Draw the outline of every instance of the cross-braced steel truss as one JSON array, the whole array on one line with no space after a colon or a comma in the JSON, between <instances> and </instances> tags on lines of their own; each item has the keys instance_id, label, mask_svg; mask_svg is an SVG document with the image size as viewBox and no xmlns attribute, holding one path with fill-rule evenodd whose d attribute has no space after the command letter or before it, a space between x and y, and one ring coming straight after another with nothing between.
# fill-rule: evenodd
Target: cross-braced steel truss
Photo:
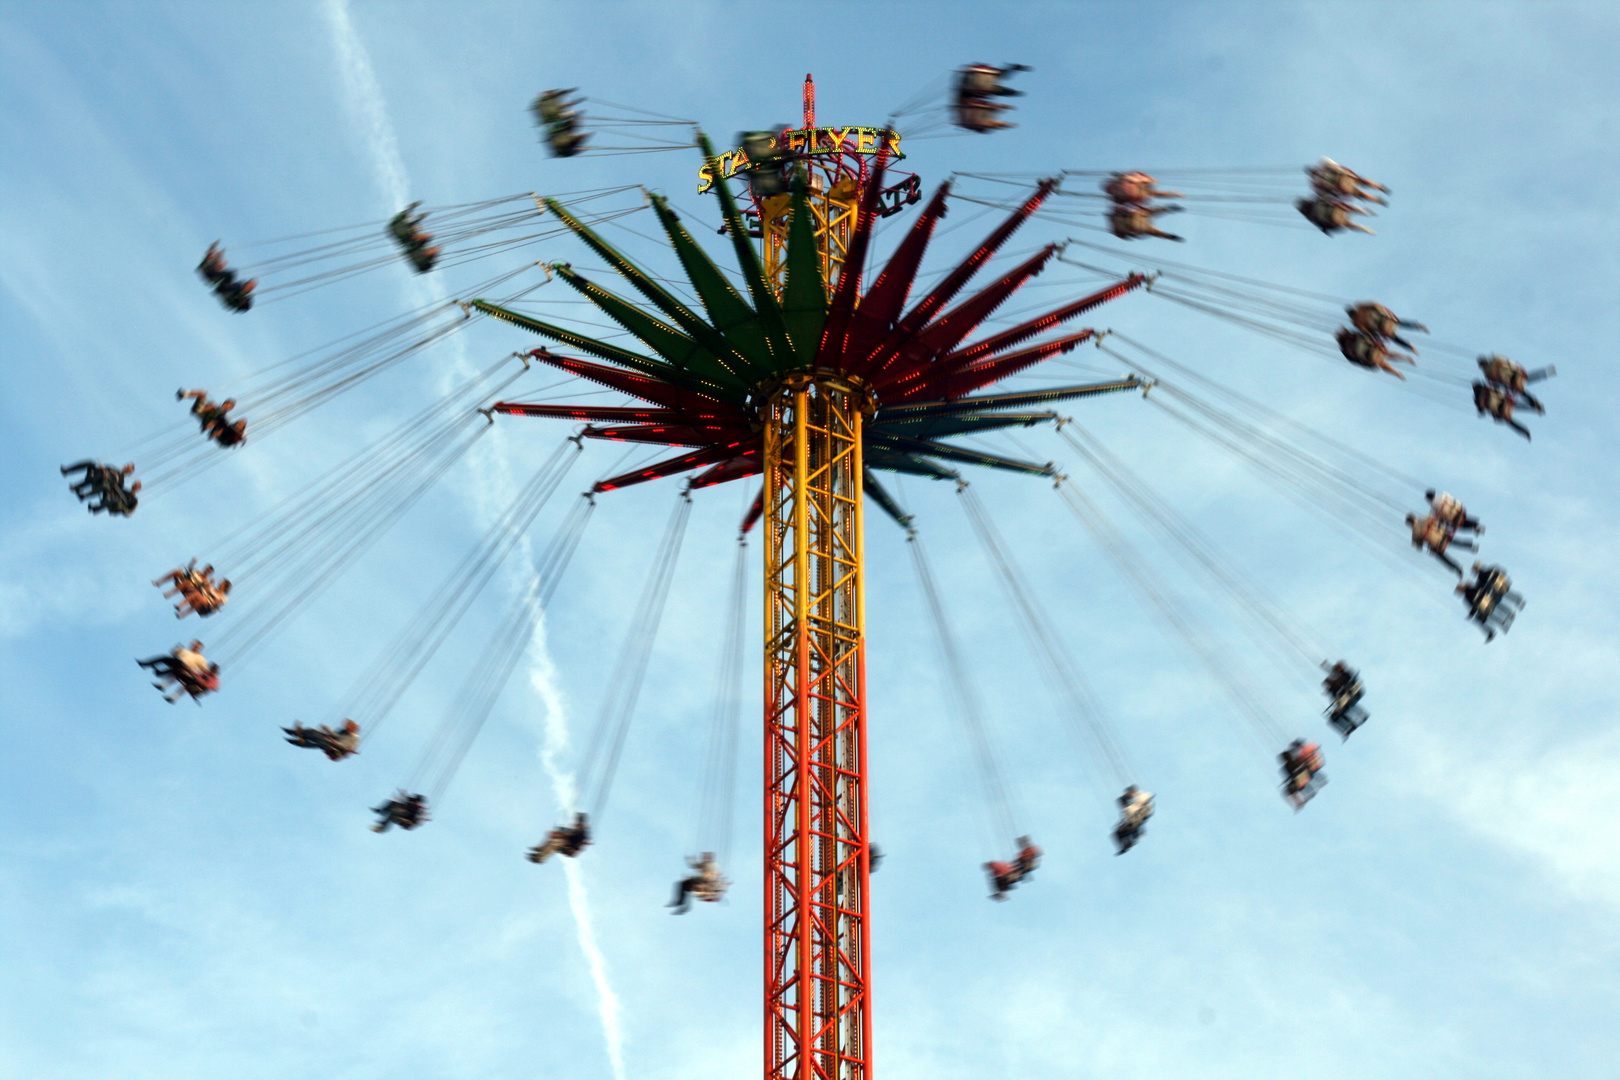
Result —
<instances>
[{"instance_id":1,"label":"cross-braced steel truss","mask_svg":"<svg viewBox=\"0 0 1620 1080\"><path fill-rule=\"evenodd\" d=\"M770 400L765 427L766 629L765 808L766 1080L866 1080L870 1072L868 895L862 562L862 425L870 400L862 389L833 377L792 376Z\"/></svg>"}]
</instances>

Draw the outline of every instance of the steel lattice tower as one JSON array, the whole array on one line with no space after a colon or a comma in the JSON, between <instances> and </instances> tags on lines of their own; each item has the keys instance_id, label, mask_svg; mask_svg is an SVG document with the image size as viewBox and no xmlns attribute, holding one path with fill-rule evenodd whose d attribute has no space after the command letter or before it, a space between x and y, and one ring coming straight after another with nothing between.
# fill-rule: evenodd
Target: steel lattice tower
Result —
<instances>
[{"instance_id":1,"label":"steel lattice tower","mask_svg":"<svg viewBox=\"0 0 1620 1080\"><path fill-rule=\"evenodd\" d=\"M675 456L594 484L595 493L693 471L689 490L762 475L762 492L743 528L762 517L765 532L764 833L765 1080L870 1080L872 1069L863 551L864 497L904 524L908 520L877 479L879 470L954 481L959 463L1051 477L1052 467L973 449L944 439L1055 420L1052 403L1142 387L1134 375L1104 383L987 394L977 393L1093 337L1089 329L1046 337L1061 324L1144 284L1136 274L969 344L967 339L1059 250L1049 243L964 300L955 298L1045 200L1056 181L1045 181L920 300L909 295L951 187L947 180L918 212L870 289L861 280L875 221L922 201L917 176L884 185L900 137L888 129L815 127L813 85L805 80L805 126L770 138L771 166L751 163L741 149L718 155L704 138L700 189L716 196L744 287L735 287L658 194L649 200L703 310L680 300L552 198L541 203L642 296L639 302L614 294L562 262L548 268L645 347L641 353L480 299L467 305L594 359L535 349L532 358L640 401L628 406L498 402L495 412L585 421L583 437L683 448ZM725 180L740 173L748 177L751 207L740 209Z\"/></svg>"},{"instance_id":2,"label":"steel lattice tower","mask_svg":"<svg viewBox=\"0 0 1620 1080\"><path fill-rule=\"evenodd\" d=\"M869 864L867 826L861 428L871 400L863 391L827 374L809 373L788 379L772 398L765 415L765 822L766 1076L772 1080L864 1080L869 1071L868 985L869 947L867 908Z\"/></svg>"}]
</instances>

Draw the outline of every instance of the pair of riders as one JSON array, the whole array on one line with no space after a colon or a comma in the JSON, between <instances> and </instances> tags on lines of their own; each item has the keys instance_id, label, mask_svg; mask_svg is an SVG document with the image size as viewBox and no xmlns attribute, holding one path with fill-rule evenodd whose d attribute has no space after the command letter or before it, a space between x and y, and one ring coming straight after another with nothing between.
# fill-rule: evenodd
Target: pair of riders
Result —
<instances>
[{"instance_id":1,"label":"pair of riders","mask_svg":"<svg viewBox=\"0 0 1620 1080\"><path fill-rule=\"evenodd\" d=\"M749 164L742 172L748 183L751 195L757 200L777 199L788 194L791 186L785 169L792 157L773 131L750 131L742 134L741 145Z\"/></svg>"},{"instance_id":2,"label":"pair of riders","mask_svg":"<svg viewBox=\"0 0 1620 1080\"><path fill-rule=\"evenodd\" d=\"M1413 329L1428 333L1427 328L1420 323L1401 319L1383 305L1370 301L1365 301L1345 308L1352 325L1338 329L1336 337L1341 353L1348 361L1365 368L1383 370L1403 380L1405 375L1391 365L1392 359L1415 365L1414 357L1389 348L1392 341L1416 354L1416 348L1398 334L1401 329Z\"/></svg>"},{"instance_id":3,"label":"pair of riders","mask_svg":"<svg viewBox=\"0 0 1620 1080\"><path fill-rule=\"evenodd\" d=\"M92 514L106 512L113 516L130 516L138 506L138 493L142 486L140 481L135 481L126 488L123 482L133 474L135 466L131 462L121 468L87 459L68 466L59 467L61 474L66 477L76 473L84 474L76 481L70 481L70 489L81 501L88 504L87 508Z\"/></svg>"},{"instance_id":4,"label":"pair of riders","mask_svg":"<svg viewBox=\"0 0 1620 1080\"><path fill-rule=\"evenodd\" d=\"M194 399L190 412L198 421L204 435L223 447L230 448L245 442L246 420L232 420L228 414L237 404L234 398L217 403L212 401L205 390L198 389L190 390L177 390L176 400Z\"/></svg>"},{"instance_id":5,"label":"pair of riders","mask_svg":"<svg viewBox=\"0 0 1620 1080\"><path fill-rule=\"evenodd\" d=\"M1327 673L1322 685L1330 701L1326 713L1330 724L1345 740L1370 718L1368 712L1359 704L1366 691L1358 673L1341 660L1329 665L1325 660L1322 666Z\"/></svg>"},{"instance_id":6,"label":"pair of riders","mask_svg":"<svg viewBox=\"0 0 1620 1080\"><path fill-rule=\"evenodd\" d=\"M1523 597L1511 588L1511 580L1502 567L1475 562L1472 567L1473 580L1460 582L1454 590L1463 597L1469 608L1468 617L1480 625L1484 632L1487 644L1499 633L1507 631L1525 602Z\"/></svg>"},{"instance_id":7,"label":"pair of riders","mask_svg":"<svg viewBox=\"0 0 1620 1080\"><path fill-rule=\"evenodd\" d=\"M151 671L158 679L153 686L163 692L166 700L173 705L184 694L199 702L204 695L217 691L219 687L219 665L208 661L202 653L203 643L194 639L188 646L177 646L168 654L137 660L138 665Z\"/></svg>"},{"instance_id":8,"label":"pair of riders","mask_svg":"<svg viewBox=\"0 0 1620 1080\"><path fill-rule=\"evenodd\" d=\"M211 286L221 301L228 309L240 313L250 310L252 303L252 294L258 279L252 279L245 282L238 281L235 271L227 266L219 240L211 244L197 268L198 272Z\"/></svg>"},{"instance_id":9,"label":"pair of riders","mask_svg":"<svg viewBox=\"0 0 1620 1080\"><path fill-rule=\"evenodd\" d=\"M314 728L306 728L296 721L292 727L282 729L286 736L285 741L295 746L321 750L330 760L337 761L357 754L360 741L360 726L351 719L345 719L337 730L324 724Z\"/></svg>"},{"instance_id":10,"label":"pair of riders","mask_svg":"<svg viewBox=\"0 0 1620 1080\"><path fill-rule=\"evenodd\" d=\"M1405 521L1410 526L1413 546L1421 550L1426 548L1461 578L1463 574L1463 568L1446 554L1449 547L1454 546L1471 551L1477 550L1474 541L1457 539L1458 531L1471 530L1477 534L1484 532L1483 527L1476 519L1469 517L1464 506L1449 494L1428 490L1425 495L1430 501L1430 512L1421 519L1414 514L1407 514Z\"/></svg>"},{"instance_id":11,"label":"pair of riders","mask_svg":"<svg viewBox=\"0 0 1620 1080\"><path fill-rule=\"evenodd\" d=\"M1361 176L1325 156L1321 161L1305 169L1313 192L1312 197L1297 199L1294 205L1304 217L1327 235L1348 229L1373 234L1374 230L1354 220L1354 215L1367 215L1373 213L1359 203L1372 202L1387 206L1387 200L1374 192L1389 192L1386 187Z\"/></svg>"},{"instance_id":12,"label":"pair of riders","mask_svg":"<svg viewBox=\"0 0 1620 1080\"><path fill-rule=\"evenodd\" d=\"M1002 85L1001 78L1013 72L1030 70L1027 66L1016 64L1004 67L982 64L971 64L958 69L952 107L956 124L966 130L981 133L1017 126L999 118L999 114L1013 107L994 99L1006 96L1021 96L1022 92Z\"/></svg>"},{"instance_id":13,"label":"pair of riders","mask_svg":"<svg viewBox=\"0 0 1620 1080\"><path fill-rule=\"evenodd\" d=\"M589 135L579 130L581 115L576 107L583 102L582 98L568 100L568 95L576 91L552 89L541 93L530 106L537 121L545 130L544 138L553 156L564 158L575 156L582 150Z\"/></svg>"},{"instance_id":14,"label":"pair of riders","mask_svg":"<svg viewBox=\"0 0 1620 1080\"><path fill-rule=\"evenodd\" d=\"M1012 862L991 861L983 865L989 877L992 889L991 900L1005 901L1008 893L1038 868L1042 850L1034 844L1029 836L1019 836L1015 842L1020 850Z\"/></svg>"},{"instance_id":15,"label":"pair of riders","mask_svg":"<svg viewBox=\"0 0 1620 1080\"><path fill-rule=\"evenodd\" d=\"M1182 193L1158 189L1156 178L1142 172L1113 173L1101 186L1111 201L1109 224L1111 233L1124 241L1152 236L1181 242L1183 237L1160 230L1153 222L1157 215L1181 211L1183 207L1176 205L1154 205L1152 201L1157 198L1180 198Z\"/></svg>"},{"instance_id":16,"label":"pair of riders","mask_svg":"<svg viewBox=\"0 0 1620 1080\"><path fill-rule=\"evenodd\" d=\"M674 896L667 906L673 909L672 914L684 914L689 910L692 897L704 902L717 902L722 899L730 883L722 874L713 852L705 852L696 858L688 857L687 862L692 873L676 882Z\"/></svg>"},{"instance_id":17,"label":"pair of riders","mask_svg":"<svg viewBox=\"0 0 1620 1080\"><path fill-rule=\"evenodd\" d=\"M1498 353L1479 357L1477 361L1485 380L1472 384L1473 400L1478 415L1489 415L1499 422L1504 423L1529 440L1532 436L1529 430L1512 418L1515 408L1522 405L1538 413L1545 413L1544 407L1527 389L1528 384L1556 374L1556 369L1552 366L1532 372Z\"/></svg>"},{"instance_id":18,"label":"pair of riders","mask_svg":"<svg viewBox=\"0 0 1620 1080\"><path fill-rule=\"evenodd\" d=\"M418 793L408 793L403 787L392 797L379 806L370 809L380 817L378 821L370 827L373 832L382 833L395 824L407 832L430 820L425 796Z\"/></svg>"},{"instance_id":19,"label":"pair of riders","mask_svg":"<svg viewBox=\"0 0 1620 1080\"><path fill-rule=\"evenodd\" d=\"M532 863L542 863L555 854L567 857L577 857L581 851L591 843L588 817L585 812L576 812L572 823L552 829L544 841L530 848L526 856Z\"/></svg>"},{"instance_id":20,"label":"pair of riders","mask_svg":"<svg viewBox=\"0 0 1620 1080\"><path fill-rule=\"evenodd\" d=\"M230 579L225 579L216 583L213 579L214 568L210 565L198 569L195 557L186 567L176 569L152 582L155 587L174 586L162 594L166 597L181 596L176 605L177 619L194 612L201 617L209 617L227 602L231 586Z\"/></svg>"},{"instance_id":21,"label":"pair of riders","mask_svg":"<svg viewBox=\"0 0 1620 1080\"><path fill-rule=\"evenodd\" d=\"M1121 809L1121 819L1112 834L1118 848L1115 855L1122 855L1140 841L1146 822L1154 812L1153 794L1130 784L1116 800Z\"/></svg>"},{"instance_id":22,"label":"pair of riders","mask_svg":"<svg viewBox=\"0 0 1620 1080\"><path fill-rule=\"evenodd\" d=\"M1295 738L1285 750L1278 755L1283 778L1282 793L1296 811L1302 808L1328 779L1322 772L1324 761L1319 745Z\"/></svg>"},{"instance_id":23,"label":"pair of riders","mask_svg":"<svg viewBox=\"0 0 1620 1080\"><path fill-rule=\"evenodd\" d=\"M433 268L440 254L440 247L429 246L432 236L421 229L425 214L412 214L421 202L413 202L400 212L390 221L389 230L394 239L399 242L418 273L427 273Z\"/></svg>"}]
</instances>

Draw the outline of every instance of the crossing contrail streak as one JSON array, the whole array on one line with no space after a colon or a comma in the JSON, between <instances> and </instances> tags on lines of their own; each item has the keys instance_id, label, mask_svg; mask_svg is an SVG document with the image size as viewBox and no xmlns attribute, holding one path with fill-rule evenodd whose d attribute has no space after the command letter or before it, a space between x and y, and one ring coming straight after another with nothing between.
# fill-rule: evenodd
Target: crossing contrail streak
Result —
<instances>
[{"instance_id":1,"label":"crossing contrail streak","mask_svg":"<svg viewBox=\"0 0 1620 1080\"><path fill-rule=\"evenodd\" d=\"M410 185L384 99L368 55L354 27L346 0L328 0L326 8L343 83L345 102L370 157L379 194L391 212L410 202ZM584 877L577 862L565 858L563 865L578 942L597 992L599 1017L614 1080L625 1080L620 1021L620 1002L610 983L606 959L597 942ZM562 809L571 810L577 797L574 777L558 764L569 743L568 721L545 640L545 625L542 611L531 644L530 685L543 704L546 716L541 760ZM436 299L423 279L412 276L409 287L413 305L423 305ZM526 538L521 547L524 578L534 578L532 553ZM486 488L499 484L509 471L504 454L496 464L501 477L486 480ZM498 491L484 490L485 501L495 505L505 505ZM457 368L467 367L460 339L456 337Z\"/></svg>"},{"instance_id":2,"label":"crossing contrail streak","mask_svg":"<svg viewBox=\"0 0 1620 1080\"><path fill-rule=\"evenodd\" d=\"M581 949L586 958L598 995L600 1016L614 1080L625 1080L619 1014L619 1000L610 983L605 959L596 941L584 878L579 865L574 859L562 860L567 882L570 907L574 916ZM577 788L574 776L558 764L570 741L566 712L557 689L550 658L544 642L545 627L543 621L536 629L535 661L531 669L531 685L545 707L545 739L541 759L562 811L571 814L577 803Z\"/></svg>"},{"instance_id":3,"label":"crossing contrail streak","mask_svg":"<svg viewBox=\"0 0 1620 1080\"><path fill-rule=\"evenodd\" d=\"M387 115L386 105L368 55L355 30L349 14L347 0L330 0L326 7L344 83L346 103L354 120L367 142L380 192L387 204L402 206L408 201L408 181L395 134Z\"/></svg>"}]
</instances>

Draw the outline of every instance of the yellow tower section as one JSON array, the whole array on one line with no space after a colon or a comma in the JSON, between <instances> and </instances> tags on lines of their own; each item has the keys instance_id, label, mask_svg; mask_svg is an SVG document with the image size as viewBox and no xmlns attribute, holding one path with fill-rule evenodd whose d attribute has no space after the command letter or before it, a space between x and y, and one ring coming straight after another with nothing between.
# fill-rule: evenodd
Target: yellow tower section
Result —
<instances>
[{"instance_id":1,"label":"yellow tower section","mask_svg":"<svg viewBox=\"0 0 1620 1080\"><path fill-rule=\"evenodd\" d=\"M866 764L861 428L872 403L863 389L824 372L806 372L787 379L768 402L765 426L764 510L766 577L765 852L766 1080L871 1080L868 903L869 861Z\"/></svg>"},{"instance_id":2,"label":"yellow tower section","mask_svg":"<svg viewBox=\"0 0 1620 1080\"><path fill-rule=\"evenodd\" d=\"M766 1080L871 1080L868 907L869 863L866 776L862 426L877 404L859 381L829 369L788 373L763 409L765 573L765 886ZM777 135L777 145L806 166L818 255L829 298L843 268L867 175L865 159L838 148L848 136L840 131L826 152L814 116L814 85L806 76L803 129ZM757 198L763 268L778 296L786 286L790 195Z\"/></svg>"},{"instance_id":3,"label":"yellow tower section","mask_svg":"<svg viewBox=\"0 0 1620 1080\"><path fill-rule=\"evenodd\" d=\"M816 127L814 85L809 75L805 80L803 128L783 130L764 139L764 147L756 146L754 152L770 156L751 163L747 149L735 149L705 163L699 174L698 193L707 192L715 181L787 161L805 167L809 189L808 199L823 279L829 299L838 282L857 221L862 191L871 174L871 164L881 155L890 164L904 157L899 151L900 135L884 127ZM786 283L786 254L791 221L791 196L781 182L768 194L750 184L752 208L746 211L750 235L761 239L763 271L779 296ZM877 213L884 217L920 200L920 186L915 176L905 176L898 184L884 190Z\"/></svg>"},{"instance_id":4,"label":"yellow tower section","mask_svg":"<svg viewBox=\"0 0 1620 1080\"><path fill-rule=\"evenodd\" d=\"M849 241L857 220L861 174L848 168L839 152L802 158L807 167L809 190L808 204L815 219L814 228L823 280L830 299L845 260ZM759 200L763 262L766 276L779 296L785 284L791 195L779 194ZM777 138L779 148L814 155L821 143L815 124L815 88L812 76L806 75L803 94L803 128L783 133Z\"/></svg>"},{"instance_id":5,"label":"yellow tower section","mask_svg":"<svg viewBox=\"0 0 1620 1080\"><path fill-rule=\"evenodd\" d=\"M858 177L848 173L835 158L830 162L811 158L806 160L809 188L807 204L814 217L814 227L823 278L830 299L845 261L849 240L857 220L860 185ZM767 278L779 295L785 284L787 243L791 218L789 208L791 196L783 194L760 199L763 265Z\"/></svg>"}]
</instances>

